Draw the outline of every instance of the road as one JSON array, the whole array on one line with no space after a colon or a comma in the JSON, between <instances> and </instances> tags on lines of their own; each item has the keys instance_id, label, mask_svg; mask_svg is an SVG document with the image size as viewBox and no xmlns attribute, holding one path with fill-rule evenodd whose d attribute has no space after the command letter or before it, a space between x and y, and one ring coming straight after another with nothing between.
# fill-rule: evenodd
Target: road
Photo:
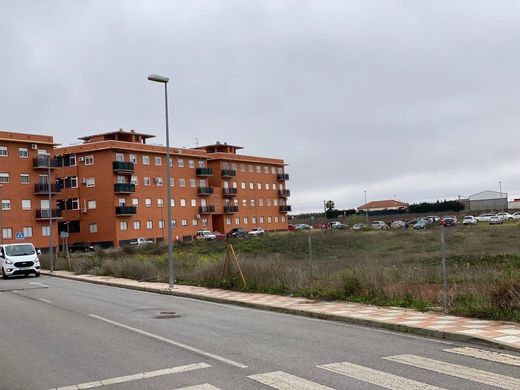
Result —
<instances>
[{"instance_id":1,"label":"road","mask_svg":"<svg viewBox=\"0 0 520 390\"><path fill-rule=\"evenodd\" d=\"M96 285L44 276L37 278L0 280L0 390L105 388L110 389L210 390L221 389L283 389L287 390L324 389L486 389L491 388L520 389L520 354L496 350L492 348L420 337L377 329L189 299Z\"/></svg>"}]
</instances>

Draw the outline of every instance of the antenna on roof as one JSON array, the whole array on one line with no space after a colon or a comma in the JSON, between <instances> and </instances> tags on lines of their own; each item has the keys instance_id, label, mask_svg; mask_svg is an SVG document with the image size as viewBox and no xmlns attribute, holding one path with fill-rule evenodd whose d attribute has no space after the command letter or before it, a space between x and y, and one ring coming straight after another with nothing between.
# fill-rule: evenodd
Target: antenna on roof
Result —
<instances>
[{"instance_id":1,"label":"antenna on roof","mask_svg":"<svg viewBox=\"0 0 520 390\"><path fill-rule=\"evenodd\" d=\"M199 144L199 138L197 137L194 138L195 144L195 146L197 147L201 146Z\"/></svg>"}]
</instances>

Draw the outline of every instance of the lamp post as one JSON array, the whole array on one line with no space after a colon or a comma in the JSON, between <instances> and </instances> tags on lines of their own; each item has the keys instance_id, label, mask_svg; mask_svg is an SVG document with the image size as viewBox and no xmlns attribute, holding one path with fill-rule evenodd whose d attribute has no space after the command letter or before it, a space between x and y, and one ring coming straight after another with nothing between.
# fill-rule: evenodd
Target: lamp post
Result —
<instances>
[{"instance_id":1,"label":"lamp post","mask_svg":"<svg viewBox=\"0 0 520 390\"><path fill-rule=\"evenodd\" d=\"M2 212L3 208L2 193L2 185L0 185L0 244L3 244L3 221Z\"/></svg>"},{"instance_id":2,"label":"lamp post","mask_svg":"<svg viewBox=\"0 0 520 390\"><path fill-rule=\"evenodd\" d=\"M47 156L48 179L47 182L48 189L49 215L49 253L50 271L52 274L53 270L53 249L52 244L53 246L52 233L52 204L51 181L51 156L49 153Z\"/></svg>"},{"instance_id":3,"label":"lamp post","mask_svg":"<svg viewBox=\"0 0 520 390\"><path fill-rule=\"evenodd\" d=\"M365 207L366 223L368 227L368 209L366 205L367 205L367 190L364 190L364 195Z\"/></svg>"},{"instance_id":4,"label":"lamp post","mask_svg":"<svg viewBox=\"0 0 520 390\"><path fill-rule=\"evenodd\" d=\"M504 204L502 196L502 192L501 181L499 181L500 198L501 210L502 214L504 211Z\"/></svg>"},{"instance_id":5,"label":"lamp post","mask_svg":"<svg viewBox=\"0 0 520 390\"><path fill-rule=\"evenodd\" d=\"M169 135L168 110L167 85L169 78L163 76L150 74L147 78L148 80L164 84L165 100L165 111L166 133L166 165L167 187L167 219L168 227L167 231L168 237L168 259L169 281L169 288L172 289L174 281L173 268L173 251L172 228L171 192L170 179L170 158Z\"/></svg>"}]
</instances>

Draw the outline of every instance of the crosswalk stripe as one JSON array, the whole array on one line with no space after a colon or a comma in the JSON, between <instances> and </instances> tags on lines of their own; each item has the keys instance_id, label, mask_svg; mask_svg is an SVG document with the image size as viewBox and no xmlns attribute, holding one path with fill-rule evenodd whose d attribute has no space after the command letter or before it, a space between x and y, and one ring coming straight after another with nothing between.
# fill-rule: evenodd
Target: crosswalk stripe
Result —
<instances>
[{"instance_id":1,"label":"crosswalk stripe","mask_svg":"<svg viewBox=\"0 0 520 390\"><path fill-rule=\"evenodd\" d=\"M462 348L443 349L446 352L453 353L466 356L473 357L494 362L516 366L520 366L520 357L508 354L489 351L468 347L464 347Z\"/></svg>"},{"instance_id":2,"label":"crosswalk stripe","mask_svg":"<svg viewBox=\"0 0 520 390\"><path fill-rule=\"evenodd\" d=\"M473 368L461 365L444 362L432 359L409 354L384 357L383 359L436 372L464 379L480 383L505 389L516 390L520 389L520 379Z\"/></svg>"},{"instance_id":3,"label":"crosswalk stripe","mask_svg":"<svg viewBox=\"0 0 520 390\"><path fill-rule=\"evenodd\" d=\"M280 390L334 390L334 389L316 383L281 371L276 371L267 373L248 376L249 378L272 388Z\"/></svg>"},{"instance_id":4,"label":"crosswalk stripe","mask_svg":"<svg viewBox=\"0 0 520 390\"><path fill-rule=\"evenodd\" d=\"M155 377L165 375L184 372L198 369L211 367L211 365L204 363L198 363L184 366L139 373L131 375L100 380L96 381L61 387L50 390L71 390L86 389L106 386L114 384L122 383Z\"/></svg>"},{"instance_id":5,"label":"crosswalk stripe","mask_svg":"<svg viewBox=\"0 0 520 390\"><path fill-rule=\"evenodd\" d=\"M222 390L207 383L204 384L191 386L173 389L174 390Z\"/></svg>"},{"instance_id":6,"label":"crosswalk stripe","mask_svg":"<svg viewBox=\"0 0 520 390\"><path fill-rule=\"evenodd\" d=\"M366 382L388 389L399 390L444 390L442 388L406 378L377 370L347 362L339 362L341 363L336 363L317 366L317 367Z\"/></svg>"}]
</instances>

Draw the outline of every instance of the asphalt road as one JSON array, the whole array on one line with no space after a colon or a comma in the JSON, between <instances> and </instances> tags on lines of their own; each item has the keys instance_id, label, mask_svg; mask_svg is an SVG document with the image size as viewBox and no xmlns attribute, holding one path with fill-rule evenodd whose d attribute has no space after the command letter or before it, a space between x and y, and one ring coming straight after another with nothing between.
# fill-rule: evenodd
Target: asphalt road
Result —
<instances>
[{"instance_id":1,"label":"asphalt road","mask_svg":"<svg viewBox=\"0 0 520 390\"><path fill-rule=\"evenodd\" d=\"M520 389L520 354L475 345L431 339L388 331L246 308L96 285L44 276L37 278L0 280L0 390L61 388L156 389L165 390L180 389L203 390L228 389L378 389L382 387L397 389L482 389L495 388Z\"/></svg>"}]
</instances>

